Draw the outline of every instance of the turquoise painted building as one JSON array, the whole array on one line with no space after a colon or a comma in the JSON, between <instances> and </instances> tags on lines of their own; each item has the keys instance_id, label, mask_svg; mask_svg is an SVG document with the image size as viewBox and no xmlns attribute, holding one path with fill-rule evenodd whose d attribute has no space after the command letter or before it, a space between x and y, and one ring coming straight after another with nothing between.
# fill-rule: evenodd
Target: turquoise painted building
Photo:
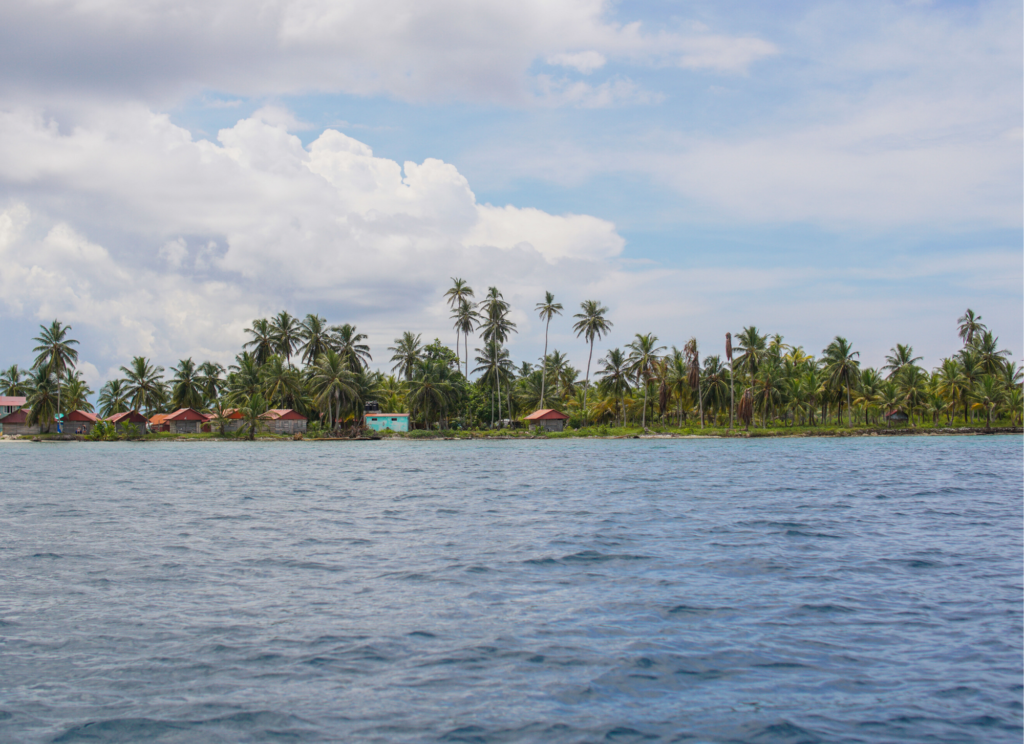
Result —
<instances>
[{"instance_id":1,"label":"turquoise painted building","mask_svg":"<svg viewBox=\"0 0 1024 744\"><path fill-rule=\"evenodd\" d=\"M396 432L408 432L410 414L406 413L365 413L365 425L369 428L375 431L382 431L386 429Z\"/></svg>"}]
</instances>

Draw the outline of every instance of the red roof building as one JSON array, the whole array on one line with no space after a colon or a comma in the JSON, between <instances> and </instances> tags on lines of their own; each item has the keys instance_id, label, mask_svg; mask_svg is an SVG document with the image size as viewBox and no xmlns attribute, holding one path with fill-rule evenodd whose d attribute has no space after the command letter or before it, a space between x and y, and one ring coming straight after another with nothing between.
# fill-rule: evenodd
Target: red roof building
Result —
<instances>
[{"instance_id":1,"label":"red roof building","mask_svg":"<svg viewBox=\"0 0 1024 744\"><path fill-rule=\"evenodd\" d=\"M547 431L557 431L559 432L564 430L565 422L570 417L554 409L540 409L525 417L528 426L539 426L543 428Z\"/></svg>"},{"instance_id":2,"label":"red roof building","mask_svg":"<svg viewBox=\"0 0 1024 744\"><path fill-rule=\"evenodd\" d=\"M145 434L147 430L148 421L145 416L134 410L114 414L106 418L105 420L114 424L117 432L124 433L124 426L128 424L135 426L140 434Z\"/></svg>"},{"instance_id":3,"label":"red roof building","mask_svg":"<svg viewBox=\"0 0 1024 744\"><path fill-rule=\"evenodd\" d=\"M207 431L210 429L204 426L211 418L207 415L202 413L191 408L183 408L165 416L164 423L168 425L170 432L178 434L187 433L197 433L201 431Z\"/></svg>"},{"instance_id":4,"label":"red roof building","mask_svg":"<svg viewBox=\"0 0 1024 744\"><path fill-rule=\"evenodd\" d=\"M65 417L63 427L63 433L66 434L72 433L77 434L89 434L95 424L99 421L99 417L94 413L81 410L74 410Z\"/></svg>"},{"instance_id":5,"label":"red roof building","mask_svg":"<svg viewBox=\"0 0 1024 744\"><path fill-rule=\"evenodd\" d=\"M306 431L308 422L307 418L293 409L270 409L259 417L266 422L268 430L275 434L292 434Z\"/></svg>"},{"instance_id":6,"label":"red roof building","mask_svg":"<svg viewBox=\"0 0 1024 744\"><path fill-rule=\"evenodd\" d=\"M0 419L0 433L14 436L19 435L40 434L41 428L38 424L28 425L27 420L30 410L19 408ZM57 430L51 426L51 431Z\"/></svg>"}]
</instances>

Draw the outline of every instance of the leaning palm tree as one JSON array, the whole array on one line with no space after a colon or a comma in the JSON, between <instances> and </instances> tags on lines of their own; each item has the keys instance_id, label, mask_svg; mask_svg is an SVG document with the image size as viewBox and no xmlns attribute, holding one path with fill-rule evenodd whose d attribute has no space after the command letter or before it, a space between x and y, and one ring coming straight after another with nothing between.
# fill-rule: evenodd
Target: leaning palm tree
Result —
<instances>
[{"instance_id":1,"label":"leaning palm tree","mask_svg":"<svg viewBox=\"0 0 1024 744\"><path fill-rule=\"evenodd\" d=\"M318 405L327 409L328 419L332 426L340 414L342 407L345 403L358 396L358 388L355 376L347 366L339 353L329 349L316 362L312 371L311 386Z\"/></svg>"},{"instance_id":2,"label":"leaning palm tree","mask_svg":"<svg viewBox=\"0 0 1024 744\"><path fill-rule=\"evenodd\" d=\"M544 301L536 304L535 308L538 312L540 319L545 322L545 332L544 359L547 358L549 328L551 319L557 315L562 315L563 306L559 303L556 303L553 293L546 291ZM546 379L546 365L542 365L541 396L541 400L545 399Z\"/></svg>"},{"instance_id":3,"label":"leaning palm tree","mask_svg":"<svg viewBox=\"0 0 1024 744\"><path fill-rule=\"evenodd\" d=\"M129 397L126 381L119 379L115 379L107 382L101 387L98 399L100 414L103 418L119 413L129 411Z\"/></svg>"},{"instance_id":4,"label":"leaning palm tree","mask_svg":"<svg viewBox=\"0 0 1024 744\"><path fill-rule=\"evenodd\" d=\"M55 375L49 372L47 366L39 365L34 368L31 378L31 393L28 397L27 404L30 410L27 421L29 425L45 425L45 432L49 433L52 422L59 411L59 385Z\"/></svg>"},{"instance_id":5,"label":"leaning palm tree","mask_svg":"<svg viewBox=\"0 0 1024 744\"><path fill-rule=\"evenodd\" d=\"M24 378L24 371L19 369L19 365L15 364L0 373L0 393L6 396L26 396L28 389L28 385Z\"/></svg>"},{"instance_id":6,"label":"leaning palm tree","mask_svg":"<svg viewBox=\"0 0 1024 744\"><path fill-rule=\"evenodd\" d=\"M199 378L199 374L192 359L188 358L179 361L178 366L172 368L173 376L171 380L171 404L174 409L191 408L198 410L202 408L204 396Z\"/></svg>"},{"instance_id":7,"label":"leaning palm tree","mask_svg":"<svg viewBox=\"0 0 1024 744\"><path fill-rule=\"evenodd\" d=\"M609 309L601 305L599 301L585 300L580 305L582 312L574 315L577 320L573 327L577 337L583 336L590 346L586 371L584 392L584 416L586 409L586 396L590 386L589 377L594 344L595 340L601 338L610 331L613 323L604 316Z\"/></svg>"},{"instance_id":8,"label":"leaning palm tree","mask_svg":"<svg viewBox=\"0 0 1024 744\"><path fill-rule=\"evenodd\" d=\"M345 360L346 364L351 371L355 373L362 371L372 359L368 345L362 342L367 339L367 335L359 333L354 325L346 323L340 326L331 326L331 334L332 346Z\"/></svg>"},{"instance_id":9,"label":"leaning palm tree","mask_svg":"<svg viewBox=\"0 0 1024 744\"><path fill-rule=\"evenodd\" d=\"M273 336L274 352L284 356L289 367L292 367L290 357L294 350L302 344L302 328L300 322L286 311L280 311L271 322L271 327Z\"/></svg>"},{"instance_id":10,"label":"leaning palm tree","mask_svg":"<svg viewBox=\"0 0 1024 744\"><path fill-rule=\"evenodd\" d=\"M243 349L251 349L257 366L260 366L275 353L276 344L274 330L271 322L266 319L253 319L251 328L245 329L245 333L250 335L251 339L243 345Z\"/></svg>"},{"instance_id":11,"label":"leaning palm tree","mask_svg":"<svg viewBox=\"0 0 1024 744\"><path fill-rule=\"evenodd\" d=\"M453 286L446 291L444 295L447 299L447 305L453 312L453 318L457 316L458 310L464 302L468 302L474 295L474 291L464 279L452 277ZM459 342L461 326L457 321L454 327L456 331L456 352L459 348Z\"/></svg>"},{"instance_id":12,"label":"leaning palm tree","mask_svg":"<svg viewBox=\"0 0 1024 744\"><path fill-rule=\"evenodd\" d=\"M964 315L957 319L958 329L958 334L965 346L973 345L974 337L988 329L985 325L981 323L982 317L979 315L975 315L974 311L969 308L965 311Z\"/></svg>"},{"instance_id":13,"label":"leaning palm tree","mask_svg":"<svg viewBox=\"0 0 1024 744\"><path fill-rule=\"evenodd\" d=\"M410 379L415 365L422 357L423 351L420 334L414 334L410 331L405 331L401 337L394 340L395 346L387 348L394 353L390 361L395 363L391 369L403 375L406 380Z\"/></svg>"},{"instance_id":14,"label":"leaning palm tree","mask_svg":"<svg viewBox=\"0 0 1024 744\"><path fill-rule=\"evenodd\" d=\"M657 346L658 337L651 333L646 334L636 334L634 340L626 345L629 350L629 371L636 381L638 385L642 385L644 390L644 403L642 415L642 427L646 430L646 415L649 385L654 373L654 368L660 358L659 353L666 349L662 346Z\"/></svg>"},{"instance_id":15,"label":"leaning palm tree","mask_svg":"<svg viewBox=\"0 0 1024 744\"><path fill-rule=\"evenodd\" d=\"M859 373L859 362L854 359L860 353L853 351L848 340L840 336L836 336L823 353L828 381L831 386L835 387L844 382L846 386L847 412L847 427L852 426L851 403L851 388Z\"/></svg>"},{"instance_id":16,"label":"leaning palm tree","mask_svg":"<svg viewBox=\"0 0 1024 744\"><path fill-rule=\"evenodd\" d=\"M40 336L33 339L38 345L32 350L38 354L32 366L37 367L44 367L49 375L53 376L58 383L57 388L57 412L61 411L60 399L61 395L59 381L69 369L73 369L78 359L78 351L72 347L79 345L78 340L70 339L67 334L72 328L62 324L56 318L48 327L40 325L41 331Z\"/></svg>"},{"instance_id":17,"label":"leaning palm tree","mask_svg":"<svg viewBox=\"0 0 1024 744\"><path fill-rule=\"evenodd\" d=\"M148 413L162 405L165 400L165 389L162 377L165 368L158 366L154 366L144 357L136 356L128 367L123 366L119 369L124 374L127 385L127 394L131 402L132 409L141 411L145 409Z\"/></svg>"}]
</instances>

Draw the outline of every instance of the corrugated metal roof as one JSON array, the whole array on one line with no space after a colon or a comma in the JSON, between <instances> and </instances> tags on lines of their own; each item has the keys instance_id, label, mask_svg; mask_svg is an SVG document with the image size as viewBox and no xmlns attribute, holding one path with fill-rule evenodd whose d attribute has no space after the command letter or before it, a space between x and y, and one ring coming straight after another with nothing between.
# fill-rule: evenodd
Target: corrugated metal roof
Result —
<instances>
[{"instance_id":1,"label":"corrugated metal roof","mask_svg":"<svg viewBox=\"0 0 1024 744\"><path fill-rule=\"evenodd\" d=\"M98 421L98 416L94 413L81 410L75 410L68 414L65 421L80 422L89 422L94 423Z\"/></svg>"},{"instance_id":2,"label":"corrugated metal roof","mask_svg":"<svg viewBox=\"0 0 1024 744\"><path fill-rule=\"evenodd\" d=\"M210 417L192 408L183 408L165 416L164 421L208 421Z\"/></svg>"},{"instance_id":3,"label":"corrugated metal roof","mask_svg":"<svg viewBox=\"0 0 1024 744\"><path fill-rule=\"evenodd\" d=\"M306 420L308 419L292 409L270 409L259 417L261 418L271 420Z\"/></svg>"},{"instance_id":4,"label":"corrugated metal roof","mask_svg":"<svg viewBox=\"0 0 1024 744\"><path fill-rule=\"evenodd\" d=\"M27 418L29 411L25 409L19 409L0 419L0 423L5 424L23 424L27 422Z\"/></svg>"},{"instance_id":5,"label":"corrugated metal roof","mask_svg":"<svg viewBox=\"0 0 1024 744\"><path fill-rule=\"evenodd\" d=\"M554 409L540 409L524 418L529 421L558 419L567 420L568 416Z\"/></svg>"},{"instance_id":6,"label":"corrugated metal roof","mask_svg":"<svg viewBox=\"0 0 1024 744\"><path fill-rule=\"evenodd\" d=\"M142 423L148 423L148 420L141 414L137 411L134 410L130 411L114 414L104 419L115 424L131 423L135 424Z\"/></svg>"},{"instance_id":7,"label":"corrugated metal roof","mask_svg":"<svg viewBox=\"0 0 1024 744\"><path fill-rule=\"evenodd\" d=\"M22 407L27 403L27 398L23 396L0 396L0 405L5 407L14 406Z\"/></svg>"}]
</instances>

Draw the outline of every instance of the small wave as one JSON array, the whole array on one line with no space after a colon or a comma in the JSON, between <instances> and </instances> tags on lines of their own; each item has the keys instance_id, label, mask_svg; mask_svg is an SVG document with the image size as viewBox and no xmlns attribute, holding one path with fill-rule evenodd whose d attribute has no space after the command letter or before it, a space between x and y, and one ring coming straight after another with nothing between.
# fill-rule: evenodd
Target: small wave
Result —
<instances>
[{"instance_id":1,"label":"small wave","mask_svg":"<svg viewBox=\"0 0 1024 744\"><path fill-rule=\"evenodd\" d=\"M32 558L62 559L64 556L60 554L48 552L41 553L36 553L31 555Z\"/></svg>"}]
</instances>

